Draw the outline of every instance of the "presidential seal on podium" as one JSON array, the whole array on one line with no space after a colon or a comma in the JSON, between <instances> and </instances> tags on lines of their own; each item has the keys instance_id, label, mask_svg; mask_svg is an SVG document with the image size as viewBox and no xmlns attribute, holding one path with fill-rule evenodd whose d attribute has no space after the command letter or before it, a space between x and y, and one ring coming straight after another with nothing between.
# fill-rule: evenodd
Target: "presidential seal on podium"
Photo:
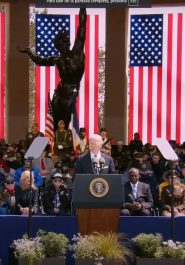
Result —
<instances>
[{"instance_id":1,"label":"presidential seal on podium","mask_svg":"<svg viewBox=\"0 0 185 265\"><path fill-rule=\"evenodd\" d=\"M102 197L106 196L109 190L109 186L108 182L104 179L100 177L98 178L96 178L91 181L89 187L90 193L95 197Z\"/></svg>"}]
</instances>

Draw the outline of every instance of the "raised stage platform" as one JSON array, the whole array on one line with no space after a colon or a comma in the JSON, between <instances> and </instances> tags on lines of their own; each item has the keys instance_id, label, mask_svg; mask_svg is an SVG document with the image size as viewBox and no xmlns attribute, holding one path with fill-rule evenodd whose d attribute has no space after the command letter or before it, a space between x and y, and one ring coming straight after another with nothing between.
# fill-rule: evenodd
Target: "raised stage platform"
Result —
<instances>
[{"instance_id":1,"label":"raised stage platform","mask_svg":"<svg viewBox=\"0 0 185 265\"><path fill-rule=\"evenodd\" d=\"M170 239L171 231L171 221L169 217L152 216L150 217L120 217L119 228L119 232L126 234L130 239L141 232L148 233L161 233L165 240ZM28 225L28 218L23 216L9 216L0 216L0 257L2 260L2 265L11 265L9 261L9 248L12 243L14 239L21 238L23 234L27 233ZM38 216L34 216L32 219L32 225L33 237L38 229L42 229L46 231L51 231L64 233L68 238L72 238L74 234L78 233L77 222L76 217L72 216L60 217ZM185 235L184 231L185 223L185 217L175 217L174 222L175 240L181 241L185 241ZM67 265L73 265L74 261L70 257L67 261Z\"/></svg>"}]
</instances>

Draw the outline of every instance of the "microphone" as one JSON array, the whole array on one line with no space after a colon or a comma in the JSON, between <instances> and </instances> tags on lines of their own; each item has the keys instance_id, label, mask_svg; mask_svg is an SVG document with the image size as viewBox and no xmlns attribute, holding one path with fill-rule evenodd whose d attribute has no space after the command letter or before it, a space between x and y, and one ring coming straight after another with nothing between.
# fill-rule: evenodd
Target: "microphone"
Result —
<instances>
[{"instance_id":1,"label":"microphone","mask_svg":"<svg viewBox=\"0 0 185 265\"><path fill-rule=\"evenodd\" d=\"M99 174L101 174L104 168L105 164L105 160L102 156L99 160Z\"/></svg>"},{"instance_id":2,"label":"microphone","mask_svg":"<svg viewBox=\"0 0 185 265\"><path fill-rule=\"evenodd\" d=\"M92 163L93 167L96 171L97 174L99 170L98 169L98 158L97 157L93 157L92 159Z\"/></svg>"},{"instance_id":3,"label":"microphone","mask_svg":"<svg viewBox=\"0 0 185 265\"><path fill-rule=\"evenodd\" d=\"M92 159L92 163L94 167L98 165L98 158L97 157L93 157Z\"/></svg>"},{"instance_id":4,"label":"microphone","mask_svg":"<svg viewBox=\"0 0 185 265\"><path fill-rule=\"evenodd\" d=\"M99 160L100 169L103 169L105 165L105 160L102 156Z\"/></svg>"}]
</instances>

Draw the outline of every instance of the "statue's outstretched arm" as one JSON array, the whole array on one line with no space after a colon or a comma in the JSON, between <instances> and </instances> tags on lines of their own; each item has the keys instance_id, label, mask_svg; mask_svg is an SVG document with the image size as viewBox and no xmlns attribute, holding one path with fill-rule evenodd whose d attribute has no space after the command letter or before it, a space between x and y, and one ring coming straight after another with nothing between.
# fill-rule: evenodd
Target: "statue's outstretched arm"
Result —
<instances>
[{"instance_id":1,"label":"statue's outstretched arm","mask_svg":"<svg viewBox=\"0 0 185 265\"><path fill-rule=\"evenodd\" d=\"M84 48L85 39L86 31L86 18L87 20L86 8L80 8L79 17L79 24L77 32L77 34L73 48L73 51L78 52L76 53L81 52L82 52Z\"/></svg>"},{"instance_id":2,"label":"statue's outstretched arm","mask_svg":"<svg viewBox=\"0 0 185 265\"><path fill-rule=\"evenodd\" d=\"M27 54L34 63L38 65L43 65L48 66L54 63L54 57L43 58L35 55L34 53L33 55L33 53L29 47L25 48L23 48L17 47L17 49L19 52Z\"/></svg>"}]
</instances>

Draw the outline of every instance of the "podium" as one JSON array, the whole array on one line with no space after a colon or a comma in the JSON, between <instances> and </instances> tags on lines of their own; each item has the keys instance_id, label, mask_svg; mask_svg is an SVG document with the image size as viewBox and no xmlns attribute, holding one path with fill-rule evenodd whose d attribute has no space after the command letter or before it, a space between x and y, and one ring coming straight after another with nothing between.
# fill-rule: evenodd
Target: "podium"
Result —
<instances>
[{"instance_id":1,"label":"podium","mask_svg":"<svg viewBox=\"0 0 185 265\"><path fill-rule=\"evenodd\" d=\"M124 201L123 176L119 174L93 175L87 174L76 174L75 177L74 182L72 202L76 210L77 219L79 232L84 235L89 234L95 231L100 232L118 232L119 219L120 213L120 209L122 206Z\"/></svg>"}]
</instances>

